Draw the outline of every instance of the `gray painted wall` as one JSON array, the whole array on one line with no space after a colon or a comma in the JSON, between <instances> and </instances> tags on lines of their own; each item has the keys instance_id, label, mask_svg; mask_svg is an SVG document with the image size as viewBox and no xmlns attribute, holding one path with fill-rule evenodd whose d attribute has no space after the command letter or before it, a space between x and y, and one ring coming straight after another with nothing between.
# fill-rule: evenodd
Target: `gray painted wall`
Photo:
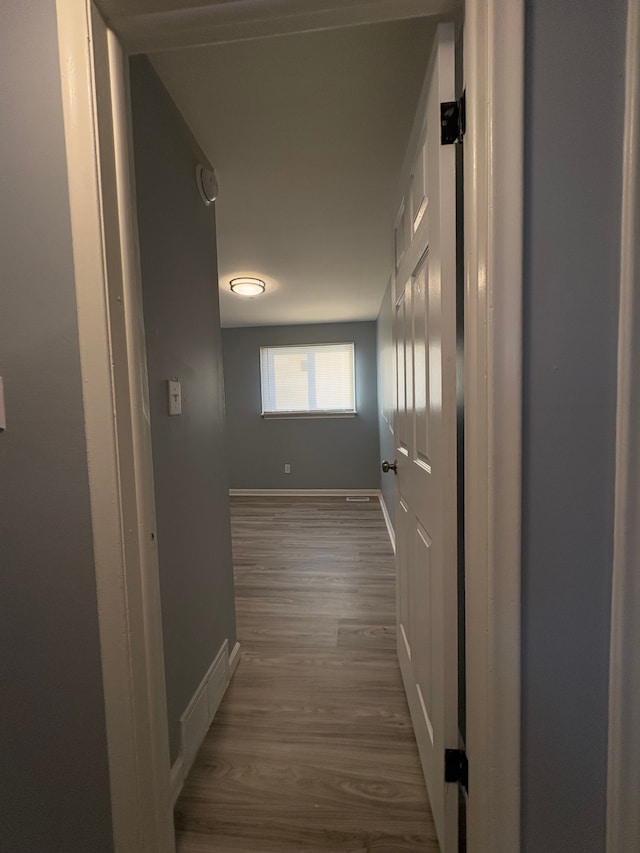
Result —
<instances>
[{"instance_id":1,"label":"gray painted wall","mask_svg":"<svg viewBox=\"0 0 640 853\"><path fill-rule=\"evenodd\" d=\"M195 183L196 164L207 162L147 59L139 56L131 61L131 73L136 179L151 412L152 434L171 760L175 760L179 747L179 719L225 639L231 651L236 639L226 451L224 436L224 392L218 298L214 207L204 206ZM183 415L168 417L166 379L178 376L182 383Z\"/></svg>"},{"instance_id":2,"label":"gray painted wall","mask_svg":"<svg viewBox=\"0 0 640 853\"><path fill-rule=\"evenodd\" d=\"M384 295L377 321L378 406L380 460L392 461L395 456L395 443L392 430L394 405L395 373L395 355L393 341L393 313L391 282ZM380 488L394 528L397 492L395 478L392 473L385 474L380 470Z\"/></svg>"},{"instance_id":3,"label":"gray painted wall","mask_svg":"<svg viewBox=\"0 0 640 853\"><path fill-rule=\"evenodd\" d=\"M0 31L0 161L2 168L0 251L0 374L5 380L8 430L0 436L0 702L2 721L0 728L0 850L10 853L108 853L113 850L103 697L77 325L69 205L54 0L3 0Z\"/></svg>"},{"instance_id":4,"label":"gray painted wall","mask_svg":"<svg viewBox=\"0 0 640 853\"><path fill-rule=\"evenodd\" d=\"M614 477L614 451L625 8L623 0L574 2L529 0L526 7L526 161L525 216L523 569L522 608L523 642L523 730L522 734L523 850L527 853L604 853L605 843L607 706Z\"/></svg>"},{"instance_id":5,"label":"gray painted wall","mask_svg":"<svg viewBox=\"0 0 640 853\"><path fill-rule=\"evenodd\" d=\"M376 367L376 323L368 322L318 325L230 328L223 330L223 341L231 488L253 489L379 489L379 478ZM316 343L348 342L355 342L357 414L354 418L265 419L261 417L260 370L259 346ZM291 464L291 474L283 474L286 461Z\"/></svg>"}]
</instances>

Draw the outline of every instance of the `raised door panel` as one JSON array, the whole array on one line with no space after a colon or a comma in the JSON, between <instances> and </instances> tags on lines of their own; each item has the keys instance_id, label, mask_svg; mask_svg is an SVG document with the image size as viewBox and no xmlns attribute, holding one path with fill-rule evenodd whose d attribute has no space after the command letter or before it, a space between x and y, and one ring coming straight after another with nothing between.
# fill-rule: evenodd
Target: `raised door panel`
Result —
<instances>
[{"instance_id":1,"label":"raised door panel","mask_svg":"<svg viewBox=\"0 0 640 853\"><path fill-rule=\"evenodd\" d=\"M430 400L429 339L428 322L429 318L428 305L428 254L426 254L413 278L412 285L414 374L413 379L413 407L414 461L428 471L431 469L429 441Z\"/></svg>"},{"instance_id":2,"label":"raised door panel","mask_svg":"<svg viewBox=\"0 0 640 853\"><path fill-rule=\"evenodd\" d=\"M410 576L411 566L409 540L407 532L410 528L410 520L407 505L401 497L398 503L396 523L397 534L396 539L397 589L398 633L398 642L401 646L407 659L411 660L412 654L411 645L412 637L411 612L411 580Z\"/></svg>"}]
</instances>

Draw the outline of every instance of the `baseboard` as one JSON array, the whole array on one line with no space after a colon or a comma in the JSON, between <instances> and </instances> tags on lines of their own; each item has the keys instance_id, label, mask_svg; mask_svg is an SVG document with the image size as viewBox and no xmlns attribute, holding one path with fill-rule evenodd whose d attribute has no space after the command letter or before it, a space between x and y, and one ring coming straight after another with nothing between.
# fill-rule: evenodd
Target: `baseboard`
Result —
<instances>
[{"instance_id":1,"label":"baseboard","mask_svg":"<svg viewBox=\"0 0 640 853\"><path fill-rule=\"evenodd\" d=\"M240 661L240 643L237 641L230 655L228 660L229 674L229 680L232 678L238 665Z\"/></svg>"},{"instance_id":2,"label":"baseboard","mask_svg":"<svg viewBox=\"0 0 640 853\"><path fill-rule=\"evenodd\" d=\"M283 497L310 496L335 496L342 497L359 495L377 497L380 491L376 489L230 489L228 493L232 496L279 496Z\"/></svg>"},{"instance_id":3,"label":"baseboard","mask_svg":"<svg viewBox=\"0 0 640 853\"><path fill-rule=\"evenodd\" d=\"M393 550L396 554L396 542L395 533L387 507L381 490L379 493L379 500Z\"/></svg>"},{"instance_id":4,"label":"baseboard","mask_svg":"<svg viewBox=\"0 0 640 853\"><path fill-rule=\"evenodd\" d=\"M240 644L236 642L231 654L228 653L228 641L225 640L197 688L180 719L180 731L181 741L180 752L170 771L170 795L173 808L179 796L186 778L216 713L240 659Z\"/></svg>"},{"instance_id":5,"label":"baseboard","mask_svg":"<svg viewBox=\"0 0 640 853\"><path fill-rule=\"evenodd\" d=\"M182 752L180 752L170 771L170 792L171 808L174 808L183 787L185 776Z\"/></svg>"}]
</instances>

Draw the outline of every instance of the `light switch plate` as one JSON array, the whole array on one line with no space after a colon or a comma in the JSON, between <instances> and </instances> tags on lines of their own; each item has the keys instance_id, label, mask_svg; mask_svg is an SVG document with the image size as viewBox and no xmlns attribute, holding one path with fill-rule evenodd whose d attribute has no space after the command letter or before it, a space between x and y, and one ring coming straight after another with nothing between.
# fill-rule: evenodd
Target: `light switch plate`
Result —
<instances>
[{"instance_id":1,"label":"light switch plate","mask_svg":"<svg viewBox=\"0 0 640 853\"><path fill-rule=\"evenodd\" d=\"M168 379L168 410L170 416L181 415L182 413L182 405L181 384L178 379Z\"/></svg>"}]
</instances>

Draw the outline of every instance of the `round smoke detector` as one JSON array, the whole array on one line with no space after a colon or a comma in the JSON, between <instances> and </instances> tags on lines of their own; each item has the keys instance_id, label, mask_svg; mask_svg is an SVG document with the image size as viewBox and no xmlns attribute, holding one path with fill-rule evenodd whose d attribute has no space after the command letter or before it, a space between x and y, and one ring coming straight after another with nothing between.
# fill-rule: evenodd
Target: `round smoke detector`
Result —
<instances>
[{"instance_id":1,"label":"round smoke detector","mask_svg":"<svg viewBox=\"0 0 640 853\"><path fill-rule=\"evenodd\" d=\"M214 202L218 195L218 185L214 170L199 164L196 166L196 181L199 192L204 203L208 206Z\"/></svg>"}]
</instances>

